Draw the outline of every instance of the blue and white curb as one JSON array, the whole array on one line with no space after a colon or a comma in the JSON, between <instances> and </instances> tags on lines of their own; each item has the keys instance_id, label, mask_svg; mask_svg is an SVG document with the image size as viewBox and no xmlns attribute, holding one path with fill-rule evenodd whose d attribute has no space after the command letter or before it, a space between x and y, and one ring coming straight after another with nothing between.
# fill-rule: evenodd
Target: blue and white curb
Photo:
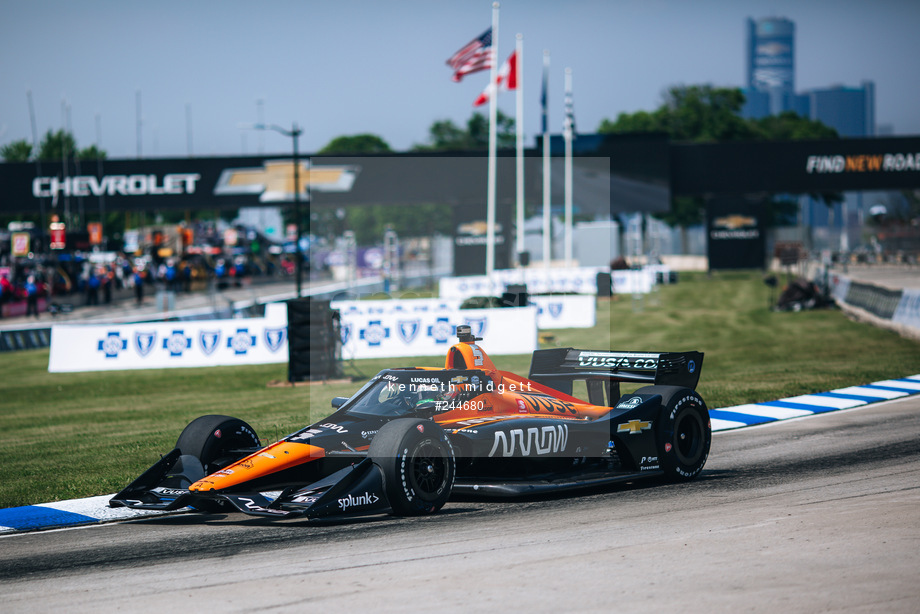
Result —
<instances>
[{"instance_id":1,"label":"blue and white curb","mask_svg":"<svg viewBox=\"0 0 920 614\"><path fill-rule=\"evenodd\" d=\"M714 432L736 429L841 410L855 408L893 399L920 394L920 374L903 378L884 380L865 385L848 387L826 392L796 396L768 402L749 404L710 410L711 425ZM113 495L104 495L89 498L13 508L0 509L0 535L43 529L71 527L160 515L164 512L118 508L109 508L108 503Z\"/></svg>"},{"instance_id":2,"label":"blue and white curb","mask_svg":"<svg viewBox=\"0 0 920 614\"><path fill-rule=\"evenodd\" d=\"M163 512L140 510L135 510L128 508L109 508L108 503L113 495L104 495L87 498L11 508L0 509L0 534L50 528L69 527L136 518L153 515L159 515Z\"/></svg>"},{"instance_id":3,"label":"blue and white curb","mask_svg":"<svg viewBox=\"0 0 920 614\"><path fill-rule=\"evenodd\" d=\"M710 410L711 425L714 432L740 428L845 409L849 409L920 393L920 374L904 378L885 380L865 385L848 387L826 392L798 396L772 401Z\"/></svg>"}]
</instances>

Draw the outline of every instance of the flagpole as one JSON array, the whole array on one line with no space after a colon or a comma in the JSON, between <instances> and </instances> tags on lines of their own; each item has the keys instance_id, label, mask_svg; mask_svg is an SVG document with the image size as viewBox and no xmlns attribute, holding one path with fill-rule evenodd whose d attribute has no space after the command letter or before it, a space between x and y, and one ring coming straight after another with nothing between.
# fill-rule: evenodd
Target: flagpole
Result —
<instances>
[{"instance_id":1,"label":"flagpole","mask_svg":"<svg viewBox=\"0 0 920 614\"><path fill-rule=\"evenodd\" d=\"M487 197L486 275L490 275L494 272L495 260L495 250L496 180L497 130L497 90L495 95L490 96L489 125L489 149ZM492 2L492 36L490 78L490 83L495 85L497 74L499 19L499 2Z\"/></svg>"},{"instance_id":2,"label":"flagpole","mask_svg":"<svg viewBox=\"0 0 920 614\"><path fill-rule=\"evenodd\" d=\"M549 268L552 256L551 251L551 227L550 223L551 191L550 156L550 149L548 123L548 108L547 103L550 54L548 50L543 51L543 70L542 116L543 150L543 252L544 267Z\"/></svg>"},{"instance_id":3,"label":"flagpole","mask_svg":"<svg viewBox=\"0 0 920 614\"><path fill-rule=\"evenodd\" d=\"M573 119L571 114L572 94L572 69L568 67L565 70L565 114L563 135L565 143L565 206L564 237L564 256L568 267L573 259L573 233L572 166Z\"/></svg>"},{"instance_id":4,"label":"flagpole","mask_svg":"<svg viewBox=\"0 0 920 614\"><path fill-rule=\"evenodd\" d=\"M524 137L523 126L524 122L522 65L523 49L523 35L519 33L516 37L516 60L515 75L517 80L516 85L516 168L517 242L518 264L525 250L525 240L524 167Z\"/></svg>"}]
</instances>

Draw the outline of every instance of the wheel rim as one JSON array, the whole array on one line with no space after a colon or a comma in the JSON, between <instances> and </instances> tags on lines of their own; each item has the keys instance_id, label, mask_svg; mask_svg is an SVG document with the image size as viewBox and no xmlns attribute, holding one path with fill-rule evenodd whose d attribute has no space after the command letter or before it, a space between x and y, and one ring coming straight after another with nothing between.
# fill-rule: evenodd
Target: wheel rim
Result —
<instances>
[{"instance_id":1,"label":"wheel rim","mask_svg":"<svg viewBox=\"0 0 920 614\"><path fill-rule=\"evenodd\" d=\"M698 412L690 409L681 413L675 421L674 440L674 447L677 458L683 465L691 466L697 463L702 455L703 449L703 424Z\"/></svg>"},{"instance_id":2,"label":"wheel rim","mask_svg":"<svg viewBox=\"0 0 920 614\"><path fill-rule=\"evenodd\" d=\"M412 457L411 462L410 480L417 495L422 499L428 501L435 500L442 493L447 480L448 468L448 463L445 451L442 447L428 440L417 447Z\"/></svg>"}]
</instances>

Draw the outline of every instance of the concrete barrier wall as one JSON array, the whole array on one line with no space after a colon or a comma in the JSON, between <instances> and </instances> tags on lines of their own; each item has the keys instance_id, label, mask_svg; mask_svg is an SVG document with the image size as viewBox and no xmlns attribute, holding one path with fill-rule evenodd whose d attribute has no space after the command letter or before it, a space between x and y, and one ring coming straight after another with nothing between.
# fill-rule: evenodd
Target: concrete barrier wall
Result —
<instances>
[{"instance_id":1,"label":"concrete barrier wall","mask_svg":"<svg viewBox=\"0 0 920 614\"><path fill-rule=\"evenodd\" d=\"M17 330L12 330L0 331L0 352L42 348L50 346L51 332L51 327L38 327L36 328L25 328Z\"/></svg>"},{"instance_id":2,"label":"concrete barrier wall","mask_svg":"<svg viewBox=\"0 0 920 614\"><path fill-rule=\"evenodd\" d=\"M869 322L879 327L894 331L908 338L920 340L920 290L912 289L894 289L863 281L857 281L840 274L834 274L828 280L830 293L841 308L853 317Z\"/></svg>"}]
</instances>

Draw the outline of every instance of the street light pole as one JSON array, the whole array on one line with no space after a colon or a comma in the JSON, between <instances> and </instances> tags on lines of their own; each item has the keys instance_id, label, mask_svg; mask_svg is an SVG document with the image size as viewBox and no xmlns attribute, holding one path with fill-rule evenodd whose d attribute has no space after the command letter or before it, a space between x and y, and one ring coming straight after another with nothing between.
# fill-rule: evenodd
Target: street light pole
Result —
<instances>
[{"instance_id":1,"label":"street light pole","mask_svg":"<svg viewBox=\"0 0 920 614\"><path fill-rule=\"evenodd\" d=\"M296 248L295 252L297 256L296 265L296 291L298 300L302 295L302 286L303 258L300 245L302 234L302 215L300 201L299 164L299 150L298 143L299 137L302 132L294 121L290 135L291 135L293 143L294 187L294 205L296 221Z\"/></svg>"},{"instance_id":2,"label":"street light pole","mask_svg":"<svg viewBox=\"0 0 920 614\"><path fill-rule=\"evenodd\" d=\"M296 292L299 299L302 294L303 259L300 249L300 245L302 237L302 219L300 185L299 137L303 134L303 129L294 122L290 131L280 126L259 123L251 126L254 130L272 130L292 139L293 147L294 182L294 207L296 227L296 243L295 252L297 256L296 265ZM308 204L310 200L309 181L308 176L306 188L308 196L307 200Z\"/></svg>"}]
</instances>

